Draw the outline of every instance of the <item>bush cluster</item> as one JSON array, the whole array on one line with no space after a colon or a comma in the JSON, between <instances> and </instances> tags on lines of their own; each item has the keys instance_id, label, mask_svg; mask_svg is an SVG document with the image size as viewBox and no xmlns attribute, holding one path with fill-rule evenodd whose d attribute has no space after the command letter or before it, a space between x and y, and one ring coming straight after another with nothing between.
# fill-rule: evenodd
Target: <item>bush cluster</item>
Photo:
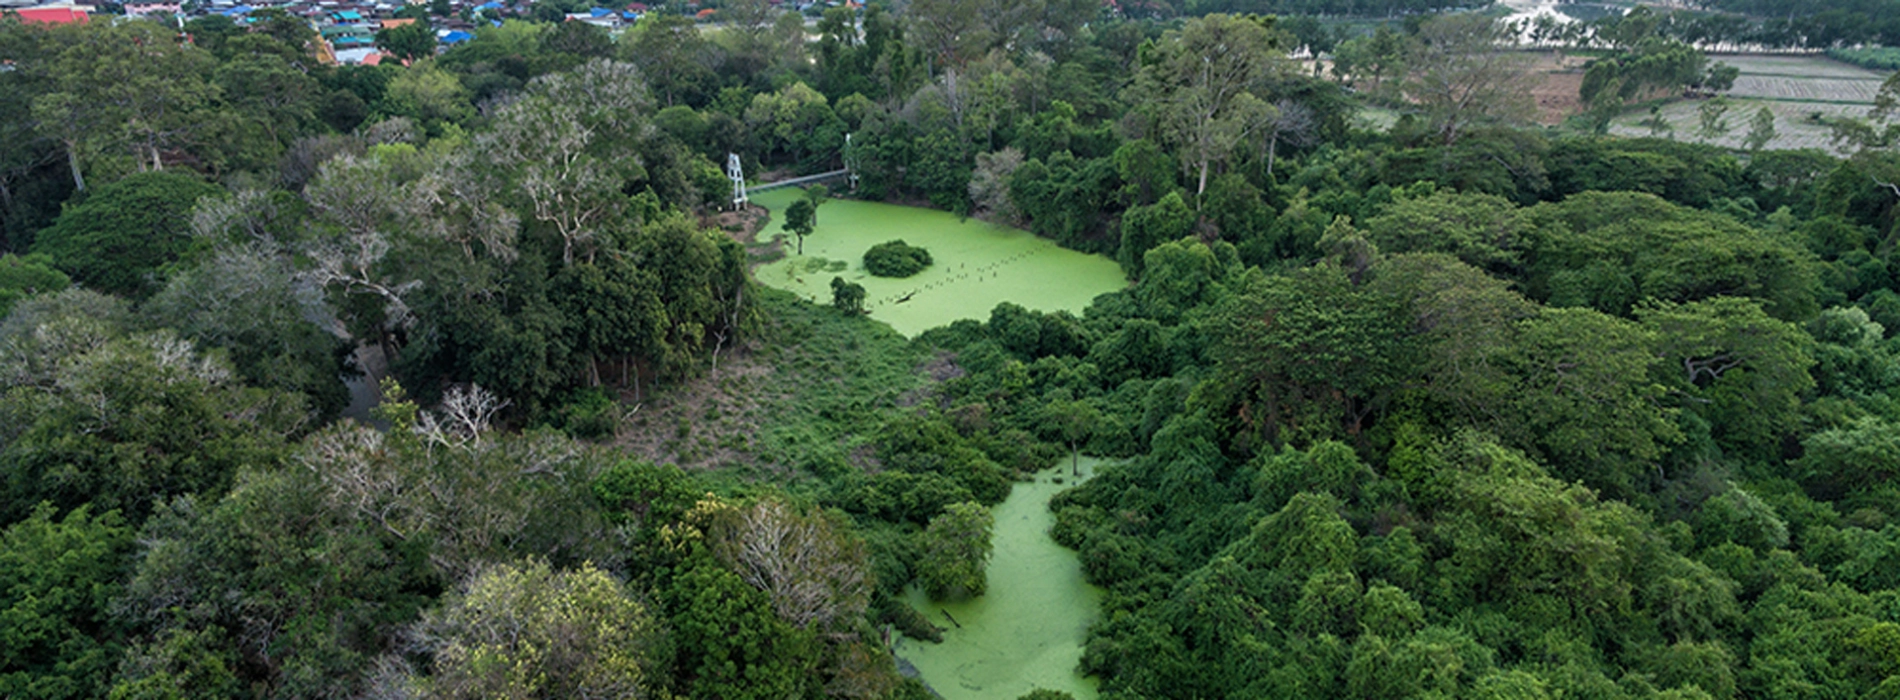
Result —
<instances>
[{"instance_id":1,"label":"bush cluster","mask_svg":"<svg viewBox=\"0 0 1900 700\"><path fill-rule=\"evenodd\" d=\"M865 254L863 260L866 270L874 276L899 278L912 276L932 264L932 258L925 248L911 246L901 239L886 242L872 247Z\"/></svg>"}]
</instances>

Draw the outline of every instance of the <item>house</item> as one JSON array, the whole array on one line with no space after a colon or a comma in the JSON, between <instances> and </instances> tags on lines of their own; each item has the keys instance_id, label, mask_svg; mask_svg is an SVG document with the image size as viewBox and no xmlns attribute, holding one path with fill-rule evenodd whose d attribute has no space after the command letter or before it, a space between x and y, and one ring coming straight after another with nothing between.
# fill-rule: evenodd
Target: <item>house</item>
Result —
<instances>
[{"instance_id":1,"label":"house","mask_svg":"<svg viewBox=\"0 0 1900 700\"><path fill-rule=\"evenodd\" d=\"M127 3L123 6L126 17L144 17L156 14L168 14L177 15L181 13L182 5L178 2L166 2L159 0L158 1L136 2Z\"/></svg>"}]
</instances>

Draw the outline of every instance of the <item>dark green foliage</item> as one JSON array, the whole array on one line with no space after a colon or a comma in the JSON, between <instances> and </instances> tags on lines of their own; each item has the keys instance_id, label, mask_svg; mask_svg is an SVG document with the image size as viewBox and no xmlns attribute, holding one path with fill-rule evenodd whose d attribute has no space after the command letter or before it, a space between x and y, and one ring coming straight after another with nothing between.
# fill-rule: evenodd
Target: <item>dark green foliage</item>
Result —
<instances>
[{"instance_id":1,"label":"dark green foliage","mask_svg":"<svg viewBox=\"0 0 1900 700\"><path fill-rule=\"evenodd\" d=\"M1152 206L1132 207L1124 213L1121 226L1122 236L1118 257L1125 272L1132 278L1138 278L1142 275L1144 255L1151 249L1161 244L1182 238L1190 232L1196 218L1178 192L1171 192Z\"/></svg>"},{"instance_id":2,"label":"dark green foliage","mask_svg":"<svg viewBox=\"0 0 1900 700\"><path fill-rule=\"evenodd\" d=\"M103 292L143 298L162 287L156 276L163 267L179 259L190 246L190 212L201 198L217 194L222 190L189 173L162 171L134 175L97 189L76 205L69 206L53 224L35 237L32 252L49 255L57 267L72 276L73 282Z\"/></svg>"},{"instance_id":3,"label":"dark green foliage","mask_svg":"<svg viewBox=\"0 0 1900 700\"><path fill-rule=\"evenodd\" d=\"M375 40L377 47L405 61L411 61L434 56L437 43L434 30L424 18L399 26L380 30L376 33Z\"/></svg>"},{"instance_id":4,"label":"dark green foliage","mask_svg":"<svg viewBox=\"0 0 1900 700\"><path fill-rule=\"evenodd\" d=\"M832 306L840 311L850 315L859 315L863 313L863 303L866 293L862 285L845 281L840 277L834 277L831 284L833 295Z\"/></svg>"},{"instance_id":5,"label":"dark green foliage","mask_svg":"<svg viewBox=\"0 0 1900 700\"><path fill-rule=\"evenodd\" d=\"M900 239L878 244L867 250L863 257L863 264L866 271L875 276L897 278L908 277L921 271L933 263L928 251L920 247L911 246Z\"/></svg>"},{"instance_id":6,"label":"dark green foliage","mask_svg":"<svg viewBox=\"0 0 1900 700\"><path fill-rule=\"evenodd\" d=\"M121 336L117 329L92 323L94 319L56 313L39 318L36 299L17 311L0 330L0 363L16 369L0 402L0 465L4 465L8 508L0 518L9 521L24 517L30 505L46 500L66 509L85 504L122 510L137 521L159 501L190 493L221 494L240 465L273 463L281 456L287 437L304 421L304 404L295 396L242 386L222 359L197 353L190 343L167 331ZM39 364L56 357L57 366Z\"/></svg>"}]
</instances>

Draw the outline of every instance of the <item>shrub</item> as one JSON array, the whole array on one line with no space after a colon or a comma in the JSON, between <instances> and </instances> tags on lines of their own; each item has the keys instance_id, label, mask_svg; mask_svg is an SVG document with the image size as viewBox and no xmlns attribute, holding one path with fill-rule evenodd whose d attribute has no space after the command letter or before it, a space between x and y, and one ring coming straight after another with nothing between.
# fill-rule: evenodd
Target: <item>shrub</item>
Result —
<instances>
[{"instance_id":1,"label":"shrub","mask_svg":"<svg viewBox=\"0 0 1900 700\"><path fill-rule=\"evenodd\" d=\"M901 239L891 241L874 246L865 253L863 261L866 269L870 274L882 277L908 277L917 273L932 264L932 259L927 250L909 245Z\"/></svg>"}]
</instances>

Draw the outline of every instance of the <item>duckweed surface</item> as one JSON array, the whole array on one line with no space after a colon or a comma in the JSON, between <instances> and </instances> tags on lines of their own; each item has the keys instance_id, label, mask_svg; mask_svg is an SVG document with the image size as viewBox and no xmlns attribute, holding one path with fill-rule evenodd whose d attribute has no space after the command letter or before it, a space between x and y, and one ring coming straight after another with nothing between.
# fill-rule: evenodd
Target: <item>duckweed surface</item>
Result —
<instances>
[{"instance_id":1,"label":"duckweed surface","mask_svg":"<svg viewBox=\"0 0 1900 700\"><path fill-rule=\"evenodd\" d=\"M817 228L805 239L803 256L791 255L758 269L757 280L823 305L830 302L830 280L835 275L866 287L865 310L907 337L962 319L986 319L996 305L1006 301L1041 311L1065 310L1079 314L1095 296L1123 288L1127 282L1119 266L1109 258L1068 250L1028 232L971 219L961 220L949 212L836 198L819 207ZM929 251L935 263L914 276L898 279L879 278L866 273L861 256L874 245L899 238ZM752 201L777 213L803 192L786 188L760 193ZM762 241L782 232L776 218L758 235ZM797 247L787 233L786 252Z\"/></svg>"},{"instance_id":2,"label":"duckweed surface","mask_svg":"<svg viewBox=\"0 0 1900 700\"><path fill-rule=\"evenodd\" d=\"M915 586L909 592L909 603L946 631L940 645L905 638L898 642L896 654L914 665L926 683L948 700L987 700L1016 698L1038 687L1068 692L1080 700L1096 698L1094 682L1076 671L1088 629L1099 608L1101 590L1085 582L1077 554L1058 545L1048 534L1055 518L1047 507L1052 496L1080 481L1071 475L1068 459L1056 467L1037 474L1033 482L1017 483L1006 500L995 508L994 552L988 571L988 594L973 599L942 603L932 602ZM1082 480L1091 475L1102 460L1086 457L1080 461Z\"/></svg>"}]
</instances>

